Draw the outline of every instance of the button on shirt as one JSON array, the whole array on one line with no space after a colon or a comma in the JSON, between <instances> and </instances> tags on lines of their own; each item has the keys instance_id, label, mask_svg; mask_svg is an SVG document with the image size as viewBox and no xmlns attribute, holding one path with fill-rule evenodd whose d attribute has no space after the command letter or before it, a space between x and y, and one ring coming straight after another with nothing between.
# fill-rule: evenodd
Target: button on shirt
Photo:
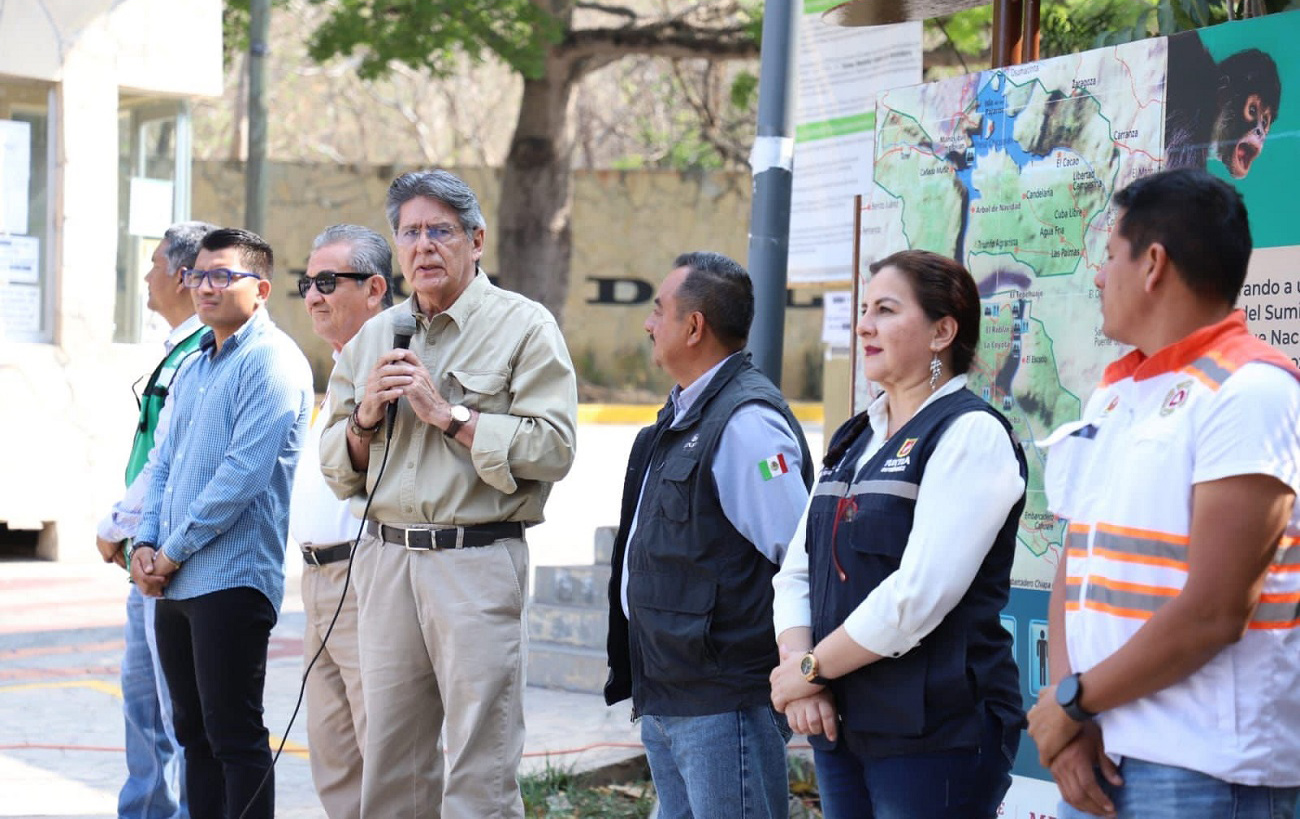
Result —
<instances>
[{"instance_id":1,"label":"button on shirt","mask_svg":"<svg viewBox=\"0 0 1300 819\"><path fill-rule=\"evenodd\" d=\"M808 492L801 477L802 461L800 445L780 412L764 402L741 404L732 414L722 432L711 468L714 483L724 514L737 531L771 562L780 566L800 515L808 500ZM729 357L724 359L685 388L676 385L669 394L674 406L674 425L686 415ZM771 479L764 479L758 462L783 455L788 471ZM624 559L620 591L624 613L630 615L627 594L630 559ZM640 509L640 500L630 525L627 540L629 550L633 548ZM648 475L642 481L642 497Z\"/></svg>"},{"instance_id":2,"label":"button on shirt","mask_svg":"<svg viewBox=\"0 0 1300 819\"><path fill-rule=\"evenodd\" d=\"M967 412L954 420L940 438L928 463L918 491L913 524L899 568L865 598L844 622L845 633L861 646L881 656L899 656L911 650L945 618L969 588L1013 505L1025 491L1013 445L998 420L983 412ZM790 628L811 625L806 537L808 512L806 508L774 584L774 624L777 635ZM881 395L868 406L873 437L855 468L855 474L884 446L889 422L887 395ZM966 375L958 375L933 394L918 409L967 386Z\"/></svg>"},{"instance_id":3,"label":"button on shirt","mask_svg":"<svg viewBox=\"0 0 1300 819\"><path fill-rule=\"evenodd\" d=\"M177 398L171 432L160 447L137 541L157 544L168 558L181 565L164 591L168 599L186 599L221 590L248 586L262 592L278 610L283 596L283 568L290 488L313 402L311 368L294 342L275 326L263 306L217 350L212 335L206 336L186 374L186 388Z\"/></svg>"},{"instance_id":4,"label":"button on shirt","mask_svg":"<svg viewBox=\"0 0 1300 819\"><path fill-rule=\"evenodd\" d=\"M105 540L115 543L134 536L140 523L142 506L149 487L158 452L170 429L170 420L181 373L196 355L184 360L170 382L168 396L158 416L154 434L154 445L144 467L128 487L122 499L115 503L110 514L103 518L98 527L98 535ZM164 342L165 353L169 355L175 346L204 327L195 314L170 331Z\"/></svg>"},{"instance_id":5,"label":"button on shirt","mask_svg":"<svg viewBox=\"0 0 1300 819\"><path fill-rule=\"evenodd\" d=\"M440 524L461 526L497 522L540 523L550 486L569 472L575 450L577 391L573 366L559 326L545 308L521 295L495 287L480 270L453 304L430 318L422 315L413 297L369 320L342 350L330 380L326 427L321 442L322 473L338 497L351 498L353 514L396 525ZM418 418L405 400L400 400L382 485L374 484L385 459L386 431L382 429L370 439L369 472L357 472L351 465L346 438L349 414L364 396L366 381L380 355L393 349L395 317L403 312L414 315L418 326L409 346L432 375L434 388L448 401L480 412L471 449ZM364 512L368 496L373 496L368 514Z\"/></svg>"}]
</instances>

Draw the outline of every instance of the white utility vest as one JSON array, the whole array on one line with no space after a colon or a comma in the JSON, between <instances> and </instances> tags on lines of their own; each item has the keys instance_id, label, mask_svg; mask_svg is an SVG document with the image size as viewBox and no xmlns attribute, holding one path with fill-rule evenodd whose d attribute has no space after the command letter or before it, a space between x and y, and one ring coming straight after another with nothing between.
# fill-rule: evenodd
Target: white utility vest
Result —
<instances>
[{"instance_id":1,"label":"white utility vest","mask_svg":"<svg viewBox=\"0 0 1300 819\"><path fill-rule=\"evenodd\" d=\"M1070 522L1066 543L1066 637L1073 671L1085 672L1121 648L1161 605L1179 594L1187 580L1193 485L1236 475L1269 474L1296 488L1300 483L1300 383L1300 375L1286 358L1249 334L1238 311L1147 358L1135 351L1111 365L1079 421L1057 430L1044 443L1049 449L1046 483L1050 509ZM1279 787L1300 786L1300 527L1297 507L1267 574L1261 600L1244 637L1178 684L1099 715L1107 753L1192 769L1233 783Z\"/></svg>"}]
</instances>

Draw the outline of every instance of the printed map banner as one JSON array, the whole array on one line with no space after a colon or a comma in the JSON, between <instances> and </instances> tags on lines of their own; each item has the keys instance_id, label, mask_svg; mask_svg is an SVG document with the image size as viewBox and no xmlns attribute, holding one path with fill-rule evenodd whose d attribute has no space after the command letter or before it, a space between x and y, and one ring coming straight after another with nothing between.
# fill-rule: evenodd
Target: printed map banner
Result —
<instances>
[{"instance_id":1,"label":"printed map banner","mask_svg":"<svg viewBox=\"0 0 1300 819\"><path fill-rule=\"evenodd\" d=\"M984 309L980 351L972 372L972 388L1009 417L1030 458L1029 489L1013 574L1013 596L1003 621L1013 635L1027 704L1046 683L1046 600L1063 541L1063 526L1047 511L1043 488L1044 453L1031 444L1057 426L1077 418L1104 366L1126 351L1102 335L1095 275L1105 258L1105 242L1114 222L1113 195L1132 180L1167 167L1195 164L1235 184L1246 199L1256 249L1241 302L1252 330L1296 359L1300 357L1300 223L1294 185L1300 165L1300 100L1300 63L1300 12L1291 12L884 92L877 96L874 186L862 210L862 267L855 283L860 291L868 263L901 249L922 248L946 254L964 263L979 285ZM1055 788L1027 777L1047 778L1026 735L1016 764L1017 782L1002 815L1051 818L1055 813ZM870 389L855 360L854 412L870 401Z\"/></svg>"}]
</instances>

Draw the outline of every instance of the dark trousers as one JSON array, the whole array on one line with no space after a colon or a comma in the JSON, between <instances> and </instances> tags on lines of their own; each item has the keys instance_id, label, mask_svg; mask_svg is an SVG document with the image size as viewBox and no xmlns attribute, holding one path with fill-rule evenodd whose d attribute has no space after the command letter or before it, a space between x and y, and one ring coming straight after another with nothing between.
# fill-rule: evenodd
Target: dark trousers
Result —
<instances>
[{"instance_id":1,"label":"dark trousers","mask_svg":"<svg viewBox=\"0 0 1300 819\"><path fill-rule=\"evenodd\" d=\"M263 723L263 697L269 636L277 615L272 605L262 593L247 587L236 587L185 600L160 600L157 605L155 624L159 658L170 689L176 736L184 751L187 796L192 819L224 819L244 816L248 819L271 819L274 814L274 782L268 732ZM266 781L254 798L265 775Z\"/></svg>"},{"instance_id":2,"label":"dark trousers","mask_svg":"<svg viewBox=\"0 0 1300 819\"><path fill-rule=\"evenodd\" d=\"M995 819L999 814L999 806L1011 783L1010 771L1019 743L1019 729L1004 728L996 718L986 713L980 749L927 753L880 758L873 758L858 752L842 738L833 751L814 750L814 756L823 813L826 819Z\"/></svg>"}]
</instances>

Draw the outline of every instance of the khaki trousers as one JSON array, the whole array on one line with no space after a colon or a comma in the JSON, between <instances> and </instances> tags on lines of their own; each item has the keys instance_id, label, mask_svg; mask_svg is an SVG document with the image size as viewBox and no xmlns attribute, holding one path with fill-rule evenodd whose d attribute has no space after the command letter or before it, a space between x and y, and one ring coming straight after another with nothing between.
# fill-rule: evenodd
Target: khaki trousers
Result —
<instances>
[{"instance_id":1,"label":"khaki trousers","mask_svg":"<svg viewBox=\"0 0 1300 819\"><path fill-rule=\"evenodd\" d=\"M308 674L306 688L308 741L313 782L329 819L359 819L361 814L362 754L366 729L357 627L358 603L354 577L325 647ZM321 566L304 565L301 591L306 617L304 639L304 663L310 662L324 639L342 595L349 563L345 560Z\"/></svg>"},{"instance_id":2,"label":"khaki trousers","mask_svg":"<svg viewBox=\"0 0 1300 819\"><path fill-rule=\"evenodd\" d=\"M523 704L527 639L523 616L527 571L527 547L524 539L507 539L482 547L455 550L411 551L366 535L355 556L354 579L358 586L362 677L366 695L367 730L361 815L376 819L523 819L523 807L516 777L522 755L524 735Z\"/></svg>"}]
</instances>

